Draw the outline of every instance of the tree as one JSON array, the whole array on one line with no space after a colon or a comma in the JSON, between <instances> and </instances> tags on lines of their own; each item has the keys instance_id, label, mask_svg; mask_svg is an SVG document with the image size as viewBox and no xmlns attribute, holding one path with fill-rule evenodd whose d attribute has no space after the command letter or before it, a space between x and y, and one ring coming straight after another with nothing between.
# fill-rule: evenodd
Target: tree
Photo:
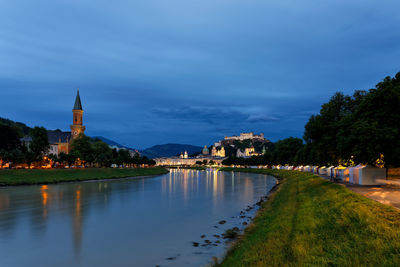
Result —
<instances>
[{"instance_id":1,"label":"tree","mask_svg":"<svg viewBox=\"0 0 400 267\"><path fill-rule=\"evenodd\" d=\"M348 138L349 142L346 147L352 146L352 153L356 162L374 164L377 159L384 155L386 165L393 166L400 166L400 72L393 78L387 77L381 82L377 84L376 89L372 89L364 96L355 109L353 119L353 123L350 129Z\"/></svg>"},{"instance_id":2,"label":"tree","mask_svg":"<svg viewBox=\"0 0 400 267\"><path fill-rule=\"evenodd\" d=\"M62 151L59 155L59 161L64 163L65 162L67 163L68 167L72 167L70 166L75 163L76 159L77 159L75 155L70 153L71 154L66 154L63 152Z\"/></svg>"},{"instance_id":3,"label":"tree","mask_svg":"<svg viewBox=\"0 0 400 267\"><path fill-rule=\"evenodd\" d=\"M94 160L94 155L91 140L91 138L81 134L81 135L72 141L70 154L74 155L77 158L83 162L84 166L86 162L87 163L91 164Z\"/></svg>"},{"instance_id":4,"label":"tree","mask_svg":"<svg viewBox=\"0 0 400 267\"><path fill-rule=\"evenodd\" d=\"M48 140L47 130L43 127L35 127L30 130L30 135L32 139L32 140L27 151L29 154L29 151L32 152L32 155L28 155L29 157L32 156L34 161L40 161L42 160L44 155L48 152L50 146Z\"/></svg>"},{"instance_id":5,"label":"tree","mask_svg":"<svg viewBox=\"0 0 400 267\"><path fill-rule=\"evenodd\" d=\"M309 149L315 153L316 157L315 159L317 164L337 163L340 157L337 149L338 145L337 133L338 133L342 126L342 120L350 115L354 107L353 98L346 96L343 93L337 92L331 98L329 102L321 106L320 114L311 116L308 122L305 126L304 139L309 146Z\"/></svg>"},{"instance_id":6,"label":"tree","mask_svg":"<svg viewBox=\"0 0 400 267\"><path fill-rule=\"evenodd\" d=\"M18 148L20 145L20 141L18 133L18 131L14 128L10 126L0 124L0 150L10 151L11 150Z\"/></svg>"},{"instance_id":7,"label":"tree","mask_svg":"<svg viewBox=\"0 0 400 267\"><path fill-rule=\"evenodd\" d=\"M112 151L110 147L105 143L99 140L93 143L93 148L94 162L98 163L101 166L109 166L111 165L112 157Z\"/></svg>"},{"instance_id":8,"label":"tree","mask_svg":"<svg viewBox=\"0 0 400 267\"><path fill-rule=\"evenodd\" d=\"M131 162L131 158L128 150L124 149L120 149L118 152L117 160L117 164L119 165L123 165Z\"/></svg>"},{"instance_id":9,"label":"tree","mask_svg":"<svg viewBox=\"0 0 400 267\"><path fill-rule=\"evenodd\" d=\"M303 147L303 143L301 139L297 138L291 137L279 141L275 143L274 158L276 162L276 163L284 165L285 164L294 164L296 155L301 148Z\"/></svg>"}]
</instances>

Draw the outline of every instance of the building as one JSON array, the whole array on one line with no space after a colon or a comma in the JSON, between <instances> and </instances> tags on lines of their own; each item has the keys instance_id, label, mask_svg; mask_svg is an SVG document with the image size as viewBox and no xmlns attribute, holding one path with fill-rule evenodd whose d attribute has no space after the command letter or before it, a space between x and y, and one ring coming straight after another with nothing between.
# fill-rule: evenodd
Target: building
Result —
<instances>
[{"instance_id":1,"label":"building","mask_svg":"<svg viewBox=\"0 0 400 267\"><path fill-rule=\"evenodd\" d=\"M189 159L188 154L186 150L185 152L180 154L180 158L183 159L188 159L188 157Z\"/></svg>"},{"instance_id":2,"label":"building","mask_svg":"<svg viewBox=\"0 0 400 267\"><path fill-rule=\"evenodd\" d=\"M189 157L187 151L181 152L180 156L168 157L155 158L156 166L189 166L198 164L199 162L204 163L204 162L209 163L211 162L212 164L221 165L223 160L225 159L225 151L223 147L217 151L214 146L211 156L208 149L206 145L203 150L202 154L196 155L198 156Z\"/></svg>"},{"instance_id":3,"label":"building","mask_svg":"<svg viewBox=\"0 0 400 267\"><path fill-rule=\"evenodd\" d=\"M213 146L211 153L211 156L214 157L225 157L225 149L222 145L220 149L217 149L216 146Z\"/></svg>"},{"instance_id":4,"label":"building","mask_svg":"<svg viewBox=\"0 0 400 267\"><path fill-rule=\"evenodd\" d=\"M236 152L236 157L244 157L259 156L263 154L261 153L256 152L254 147L252 146L248 148L247 149L246 147L244 151L240 149L239 148Z\"/></svg>"},{"instance_id":5,"label":"building","mask_svg":"<svg viewBox=\"0 0 400 267\"><path fill-rule=\"evenodd\" d=\"M64 132L60 130L48 131L48 139L50 147L48 154L53 154L58 155L62 153L68 154L71 149L71 144L72 140L78 137L85 132L85 126L83 126L83 110L80 97L79 90L78 89L74 105L72 110L73 116L73 123L74 124L70 125L71 132Z\"/></svg>"},{"instance_id":6,"label":"building","mask_svg":"<svg viewBox=\"0 0 400 267\"><path fill-rule=\"evenodd\" d=\"M83 111L82 107L79 93L79 89L78 88L77 94L72 112L73 112L73 123L70 127L72 136L72 140L80 136L78 135L84 134L85 128L85 126L83 126Z\"/></svg>"},{"instance_id":7,"label":"building","mask_svg":"<svg viewBox=\"0 0 400 267\"><path fill-rule=\"evenodd\" d=\"M236 140L241 141L249 139L252 140L265 140L263 132L258 135L256 135L252 132L249 133L240 133L240 135L238 136L225 136L224 140Z\"/></svg>"}]
</instances>

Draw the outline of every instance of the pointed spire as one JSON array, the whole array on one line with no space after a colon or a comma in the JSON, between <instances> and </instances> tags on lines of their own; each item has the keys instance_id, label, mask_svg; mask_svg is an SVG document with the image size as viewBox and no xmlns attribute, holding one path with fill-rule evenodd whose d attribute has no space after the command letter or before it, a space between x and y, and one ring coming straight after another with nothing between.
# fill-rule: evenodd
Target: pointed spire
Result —
<instances>
[{"instance_id":1,"label":"pointed spire","mask_svg":"<svg viewBox=\"0 0 400 267\"><path fill-rule=\"evenodd\" d=\"M78 87L77 94L73 110L82 110L82 107L79 93L79 89Z\"/></svg>"}]
</instances>

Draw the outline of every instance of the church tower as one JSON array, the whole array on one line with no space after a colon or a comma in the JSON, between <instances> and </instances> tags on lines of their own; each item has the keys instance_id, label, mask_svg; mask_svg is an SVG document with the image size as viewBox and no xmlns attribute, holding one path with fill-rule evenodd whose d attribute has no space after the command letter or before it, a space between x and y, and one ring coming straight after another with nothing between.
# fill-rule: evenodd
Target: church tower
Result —
<instances>
[{"instance_id":1,"label":"church tower","mask_svg":"<svg viewBox=\"0 0 400 267\"><path fill-rule=\"evenodd\" d=\"M82 107L79 93L79 89L78 89L76 98L74 106L72 110L73 114L73 124L70 126L72 138L74 139L78 137L80 134L84 134L85 128L85 126L83 126L83 111Z\"/></svg>"}]
</instances>

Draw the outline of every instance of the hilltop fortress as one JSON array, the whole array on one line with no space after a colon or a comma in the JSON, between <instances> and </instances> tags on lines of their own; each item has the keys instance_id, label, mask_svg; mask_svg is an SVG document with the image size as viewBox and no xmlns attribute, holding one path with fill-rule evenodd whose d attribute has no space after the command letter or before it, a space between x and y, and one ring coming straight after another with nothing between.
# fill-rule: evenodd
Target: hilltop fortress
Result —
<instances>
[{"instance_id":1,"label":"hilltop fortress","mask_svg":"<svg viewBox=\"0 0 400 267\"><path fill-rule=\"evenodd\" d=\"M238 136L225 136L224 140L238 140L242 141L247 139L256 140L265 140L263 132L258 135L256 135L252 132L249 133L240 133L240 135Z\"/></svg>"},{"instance_id":2,"label":"hilltop fortress","mask_svg":"<svg viewBox=\"0 0 400 267\"><path fill-rule=\"evenodd\" d=\"M158 165L195 165L201 162L212 162L215 164L220 165L221 163L226 157L234 155L237 157L245 157L258 156L266 153L267 147L270 141L264 138L263 132L257 135L252 132L247 133L242 133L238 136L225 136L224 139L217 142L209 148L205 145L201 153L190 158L187 152L188 151L182 152L180 156L158 158L154 159Z\"/></svg>"},{"instance_id":3,"label":"hilltop fortress","mask_svg":"<svg viewBox=\"0 0 400 267\"><path fill-rule=\"evenodd\" d=\"M214 143L214 147L218 147L232 145L237 141L251 140L253 142L259 142L266 143L270 142L269 140L265 139L263 132L258 135L253 133L254 132L250 132L248 133L240 133L240 135L238 136L225 136L224 139Z\"/></svg>"}]
</instances>

